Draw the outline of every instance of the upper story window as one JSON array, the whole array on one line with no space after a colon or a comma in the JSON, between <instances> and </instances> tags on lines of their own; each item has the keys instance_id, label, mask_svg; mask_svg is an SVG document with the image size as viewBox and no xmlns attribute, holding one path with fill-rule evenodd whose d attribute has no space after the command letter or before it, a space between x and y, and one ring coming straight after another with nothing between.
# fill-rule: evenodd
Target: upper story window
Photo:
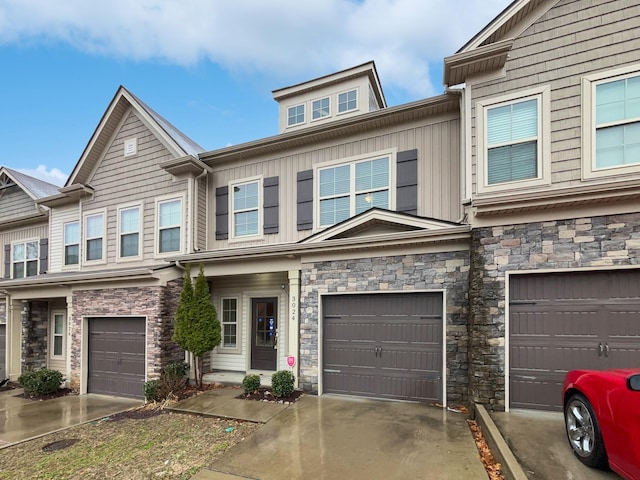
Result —
<instances>
[{"instance_id":1,"label":"upper story window","mask_svg":"<svg viewBox=\"0 0 640 480\"><path fill-rule=\"evenodd\" d=\"M77 265L79 262L79 253L80 235L79 222L64 223L64 265Z\"/></svg>"},{"instance_id":2,"label":"upper story window","mask_svg":"<svg viewBox=\"0 0 640 480\"><path fill-rule=\"evenodd\" d=\"M476 113L478 136L477 161L478 165L477 188L478 193L545 184L550 182L550 147L549 118L550 110L549 87L511 95L497 99L485 100L478 102Z\"/></svg>"},{"instance_id":3,"label":"upper story window","mask_svg":"<svg viewBox=\"0 0 640 480\"><path fill-rule=\"evenodd\" d=\"M613 72L605 72L583 78L583 99L585 115L583 121L584 155L583 176L587 178L623 174L636 173L640 171L640 67L636 65L619 69Z\"/></svg>"},{"instance_id":4,"label":"upper story window","mask_svg":"<svg viewBox=\"0 0 640 480\"><path fill-rule=\"evenodd\" d=\"M347 92L341 93L338 96L338 112L341 113L357 109L357 90L355 89Z\"/></svg>"},{"instance_id":5,"label":"upper story window","mask_svg":"<svg viewBox=\"0 0 640 480\"><path fill-rule=\"evenodd\" d=\"M181 240L182 216L182 199L173 199L164 201L157 203L158 229L158 252L163 253L180 252L182 243Z\"/></svg>"},{"instance_id":6,"label":"upper story window","mask_svg":"<svg viewBox=\"0 0 640 480\"><path fill-rule=\"evenodd\" d=\"M233 193L232 200L233 218L232 222L233 232L233 237L242 237L255 235L259 234L260 217L259 212L259 180L233 185L232 188Z\"/></svg>"},{"instance_id":7,"label":"upper story window","mask_svg":"<svg viewBox=\"0 0 640 480\"><path fill-rule=\"evenodd\" d=\"M119 257L135 257L139 256L140 248L140 206L124 208L119 210Z\"/></svg>"},{"instance_id":8,"label":"upper story window","mask_svg":"<svg viewBox=\"0 0 640 480\"><path fill-rule=\"evenodd\" d=\"M99 213L85 216L85 226L86 250L85 248L86 261L93 261L102 260L104 257L104 213Z\"/></svg>"},{"instance_id":9,"label":"upper story window","mask_svg":"<svg viewBox=\"0 0 640 480\"><path fill-rule=\"evenodd\" d=\"M288 107L288 118L287 125L292 126L304 123L305 121L305 114L304 109L305 111L304 105L296 105L298 106Z\"/></svg>"},{"instance_id":10,"label":"upper story window","mask_svg":"<svg viewBox=\"0 0 640 480\"><path fill-rule=\"evenodd\" d=\"M389 209L391 205L390 191L391 187L391 159L389 155L376 158L358 161L351 163L327 167L319 169L318 182L319 226L323 227L333 225L374 207Z\"/></svg>"},{"instance_id":11,"label":"upper story window","mask_svg":"<svg viewBox=\"0 0 640 480\"><path fill-rule=\"evenodd\" d=\"M312 119L315 120L320 119L326 117L330 115L330 98L326 97L312 102Z\"/></svg>"},{"instance_id":12,"label":"upper story window","mask_svg":"<svg viewBox=\"0 0 640 480\"><path fill-rule=\"evenodd\" d=\"M12 254L11 258L12 266L12 278L23 278L38 275L39 265L39 241L35 240L36 241L30 241L12 244Z\"/></svg>"}]
</instances>

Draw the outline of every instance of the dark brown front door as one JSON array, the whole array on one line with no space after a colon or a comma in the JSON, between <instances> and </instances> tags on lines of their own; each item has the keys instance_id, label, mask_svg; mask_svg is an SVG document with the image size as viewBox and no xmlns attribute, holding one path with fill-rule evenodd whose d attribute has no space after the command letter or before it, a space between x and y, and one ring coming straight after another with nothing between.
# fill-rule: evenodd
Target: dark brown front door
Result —
<instances>
[{"instance_id":1,"label":"dark brown front door","mask_svg":"<svg viewBox=\"0 0 640 480\"><path fill-rule=\"evenodd\" d=\"M276 333L278 328L277 309L277 298L256 298L252 299L252 335L251 358L251 368L258 370L276 370L277 365Z\"/></svg>"}]
</instances>

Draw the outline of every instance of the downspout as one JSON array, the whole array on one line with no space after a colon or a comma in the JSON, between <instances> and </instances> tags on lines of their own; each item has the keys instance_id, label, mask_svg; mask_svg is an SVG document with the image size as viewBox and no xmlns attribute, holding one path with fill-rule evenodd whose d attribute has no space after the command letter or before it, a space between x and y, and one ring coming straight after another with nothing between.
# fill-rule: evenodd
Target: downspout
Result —
<instances>
[{"instance_id":1,"label":"downspout","mask_svg":"<svg viewBox=\"0 0 640 480\"><path fill-rule=\"evenodd\" d=\"M193 228L193 238L192 251L195 252L199 251L198 244L198 229L195 221L193 218L197 217L197 203L199 199L199 180L205 176L209 172L209 168L204 168L201 174L197 175L194 180L194 195L193 199L195 204L193 210L192 226Z\"/></svg>"},{"instance_id":2,"label":"downspout","mask_svg":"<svg viewBox=\"0 0 640 480\"><path fill-rule=\"evenodd\" d=\"M471 173L470 164L467 160L468 156L467 152L470 151L470 146L467 141L467 135L470 135L470 119L467 114L470 113L470 109L467 109L467 102L471 100L464 86L461 88L454 88L446 87L445 92L449 94L454 94L459 96L460 123L460 128L459 149L460 147L459 157L461 176L459 180L462 195L460 199L463 210L462 215L457 223L465 223L467 220L467 215L464 210L465 207L470 201L468 185L468 177Z\"/></svg>"}]
</instances>

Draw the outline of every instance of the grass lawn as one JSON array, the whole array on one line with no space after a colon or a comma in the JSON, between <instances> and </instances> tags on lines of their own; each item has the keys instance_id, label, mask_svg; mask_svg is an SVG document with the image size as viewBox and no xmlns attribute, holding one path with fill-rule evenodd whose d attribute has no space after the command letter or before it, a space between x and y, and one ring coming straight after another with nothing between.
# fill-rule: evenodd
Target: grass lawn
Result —
<instances>
[{"instance_id":1,"label":"grass lawn","mask_svg":"<svg viewBox=\"0 0 640 480\"><path fill-rule=\"evenodd\" d=\"M258 424L184 414L145 407L72 428L0 450L0 479L132 479L187 479L206 466L214 463L216 458L259 428ZM60 450L47 451L42 448L61 440L78 440L74 444Z\"/></svg>"}]
</instances>

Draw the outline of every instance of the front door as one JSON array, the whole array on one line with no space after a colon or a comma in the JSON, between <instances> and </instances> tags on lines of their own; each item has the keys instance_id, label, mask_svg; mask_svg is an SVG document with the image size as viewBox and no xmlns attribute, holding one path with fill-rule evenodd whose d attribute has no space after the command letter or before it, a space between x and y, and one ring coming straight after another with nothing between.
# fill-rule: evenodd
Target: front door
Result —
<instances>
[{"instance_id":1,"label":"front door","mask_svg":"<svg viewBox=\"0 0 640 480\"><path fill-rule=\"evenodd\" d=\"M252 335L251 358L251 368L258 370L276 370L277 364L276 334L277 330L277 298L252 298Z\"/></svg>"}]
</instances>

